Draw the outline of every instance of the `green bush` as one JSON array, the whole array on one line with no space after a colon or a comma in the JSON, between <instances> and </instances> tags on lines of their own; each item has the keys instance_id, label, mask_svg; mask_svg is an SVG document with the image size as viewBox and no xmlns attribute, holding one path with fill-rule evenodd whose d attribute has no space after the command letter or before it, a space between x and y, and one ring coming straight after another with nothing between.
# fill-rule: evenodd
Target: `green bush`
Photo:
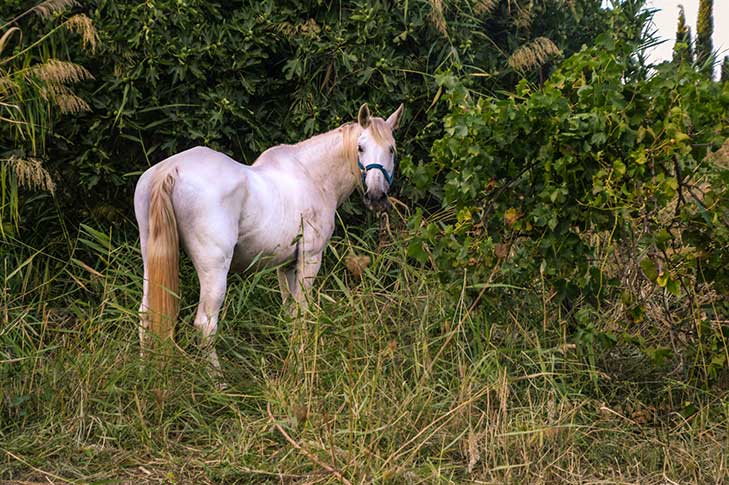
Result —
<instances>
[{"instance_id":1,"label":"green bush","mask_svg":"<svg viewBox=\"0 0 729 485\"><path fill-rule=\"evenodd\" d=\"M451 110L444 120L445 135L433 145L431 176L412 180L421 186L444 180L443 203L452 216L444 221L425 222L418 216L410 223L420 234L410 244L410 254L422 261L432 259L451 279L467 270L473 285L496 281L509 285L552 288L579 329L575 337L593 343L593 323L604 317L607 306L620 306L617 325L635 334L638 324L648 317L654 319L645 331L664 334L658 321L663 318L671 328L666 331L683 331L706 338L697 353L713 348L717 361L704 367L702 375L715 376L724 366L725 334L721 322L722 304L729 292L724 269L728 263L729 231L729 195L726 190L729 171L726 149L707 158L709 152L720 148L729 134L729 86L709 81L689 67L663 64L648 78L635 66L634 46L608 34L564 61L541 88L522 80L513 95L503 99L488 96L474 97L454 78L444 78ZM663 296L665 303L659 314L651 312L646 290Z\"/></svg>"},{"instance_id":2,"label":"green bush","mask_svg":"<svg viewBox=\"0 0 729 485\"><path fill-rule=\"evenodd\" d=\"M139 171L173 153L201 143L219 149L244 162L251 162L265 148L280 143L291 143L352 120L361 102L368 102L376 113L388 113L403 101L407 108L405 128L398 137L405 159L426 160L432 141L440 135L440 120L445 111L437 101L442 92L434 77L443 70L451 70L472 88L487 92L511 87L522 76L507 63L512 53L537 38L550 38L566 55L591 42L604 23L599 0L570 1L571 8L561 8L562 0L529 2L464 0L445 4L428 1L256 1L158 0L140 3L97 0L86 7L99 33L100 49L95 56L75 51L73 57L90 70L96 81L86 83L80 93L94 111L57 124L47 164L56 178L63 180L58 196L66 218L105 221L130 213L130 194ZM536 80L545 75L558 55L550 55L520 69ZM0 7L0 16L10 16L20 8L16 0ZM409 190L410 184L402 184L403 194L414 199L428 194Z\"/></svg>"}]
</instances>

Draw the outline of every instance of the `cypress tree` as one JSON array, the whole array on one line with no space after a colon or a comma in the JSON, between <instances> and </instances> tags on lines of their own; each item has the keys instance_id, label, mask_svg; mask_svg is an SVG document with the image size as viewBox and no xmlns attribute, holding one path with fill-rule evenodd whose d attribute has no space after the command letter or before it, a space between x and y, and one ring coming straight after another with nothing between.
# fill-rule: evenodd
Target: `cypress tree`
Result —
<instances>
[{"instance_id":1,"label":"cypress tree","mask_svg":"<svg viewBox=\"0 0 729 485\"><path fill-rule=\"evenodd\" d=\"M700 0L697 24L696 61L697 65L701 68L705 66L708 74L713 78L713 47L712 43L713 25L713 0Z\"/></svg>"},{"instance_id":2,"label":"cypress tree","mask_svg":"<svg viewBox=\"0 0 729 485\"><path fill-rule=\"evenodd\" d=\"M683 5L679 5L679 10L678 23L676 35L676 40L673 51L673 61L678 64L686 62L691 63L693 62L693 53L691 37L691 29L686 24L685 14Z\"/></svg>"},{"instance_id":3,"label":"cypress tree","mask_svg":"<svg viewBox=\"0 0 729 485\"><path fill-rule=\"evenodd\" d=\"M729 55L724 57L721 69L721 82L723 83L729 81Z\"/></svg>"}]
</instances>

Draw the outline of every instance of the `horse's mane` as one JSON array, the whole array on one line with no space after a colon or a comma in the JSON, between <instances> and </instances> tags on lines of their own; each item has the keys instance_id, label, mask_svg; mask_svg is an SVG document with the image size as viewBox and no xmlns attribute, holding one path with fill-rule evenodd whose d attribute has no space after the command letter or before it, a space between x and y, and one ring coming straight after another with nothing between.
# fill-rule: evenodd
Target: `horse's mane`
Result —
<instances>
[{"instance_id":1,"label":"horse's mane","mask_svg":"<svg viewBox=\"0 0 729 485\"><path fill-rule=\"evenodd\" d=\"M339 127L343 135L343 149L348 159L354 163L358 160L357 140L362 131L361 126L355 122L350 122ZM372 117L368 127L374 141L379 144L385 146L395 146L395 141L391 130L383 119L378 117Z\"/></svg>"},{"instance_id":2,"label":"horse's mane","mask_svg":"<svg viewBox=\"0 0 729 485\"><path fill-rule=\"evenodd\" d=\"M375 142L382 146L395 146L395 141L391 129L383 119L378 117L371 117L369 127L370 131Z\"/></svg>"},{"instance_id":3,"label":"horse's mane","mask_svg":"<svg viewBox=\"0 0 729 485\"><path fill-rule=\"evenodd\" d=\"M343 151L346 157L352 164L356 164L358 157L357 141L363 129L356 122L350 122L338 127L342 131L343 141Z\"/></svg>"}]
</instances>

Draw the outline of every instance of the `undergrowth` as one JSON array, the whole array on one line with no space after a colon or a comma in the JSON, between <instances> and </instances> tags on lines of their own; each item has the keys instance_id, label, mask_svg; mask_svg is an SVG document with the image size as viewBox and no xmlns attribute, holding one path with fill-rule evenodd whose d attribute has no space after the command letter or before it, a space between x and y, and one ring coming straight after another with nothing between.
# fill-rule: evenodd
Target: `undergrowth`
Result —
<instances>
[{"instance_id":1,"label":"undergrowth","mask_svg":"<svg viewBox=\"0 0 729 485\"><path fill-rule=\"evenodd\" d=\"M519 290L486 284L476 291L461 282L447 284L407 256L406 243L389 241L377 247L375 232L360 237L345 233L334 239L312 296L311 311L301 320L291 319L280 304L274 271L231 277L216 344L221 358L223 382L212 375L192 325L196 279L188 260L182 259L183 310L176 337L178 348L162 368L139 355L136 311L141 290L141 259L135 241L84 227L63 261L13 240L3 247L2 327L0 331L0 480L68 482L274 483L722 483L727 473L729 401L721 385L707 391L688 387L666 367L658 367L627 346L584 348L566 330L558 307L537 290ZM372 261L360 279L346 270L345 259L351 253L369 255Z\"/></svg>"}]
</instances>

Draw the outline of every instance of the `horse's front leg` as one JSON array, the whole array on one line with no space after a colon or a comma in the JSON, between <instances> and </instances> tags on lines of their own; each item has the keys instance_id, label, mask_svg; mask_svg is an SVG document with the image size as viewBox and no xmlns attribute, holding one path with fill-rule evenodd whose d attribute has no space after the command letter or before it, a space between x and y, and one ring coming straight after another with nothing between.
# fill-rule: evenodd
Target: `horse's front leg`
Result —
<instances>
[{"instance_id":1,"label":"horse's front leg","mask_svg":"<svg viewBox=\"0 0 729 485\"><path fill-rule=\"evenodd\" d=\"M308 308L308 300L314 280L321 266L322 260L322 253L307 254L302 251L297 260L296 264L287 277L290 287L290 293L295 303L291 310L293 316L297 316L300 310L302 316Z\"/></svg>"},{"instance_id":2,"label":"horse's front leg","mask_svg":"<svg viewBox=\"0 0 729 485\"><path fill-rule=\"evenodd\" d=\"M305 350L311 343L307 322L308 305L314 280L321 266L322 258L322 253L312 254L300 254L295 265L285 273L292 300L290 310L293 321L292 333L287 361L295 362L305 366L303 359L306 354Z\"/></svg>"},{"instance_id":3,"label":"horse's front leg","mask_svg":"<svg viewBox=\"0 0 729 485\"><path fill-rule=\"evenodd\" d=\"M277 277L282 299L282 303L286 306L291 296L291 290L295 276L295 266L290 267L292 268L280 267L277 270Z\"/></svg>"}]
</instances>

